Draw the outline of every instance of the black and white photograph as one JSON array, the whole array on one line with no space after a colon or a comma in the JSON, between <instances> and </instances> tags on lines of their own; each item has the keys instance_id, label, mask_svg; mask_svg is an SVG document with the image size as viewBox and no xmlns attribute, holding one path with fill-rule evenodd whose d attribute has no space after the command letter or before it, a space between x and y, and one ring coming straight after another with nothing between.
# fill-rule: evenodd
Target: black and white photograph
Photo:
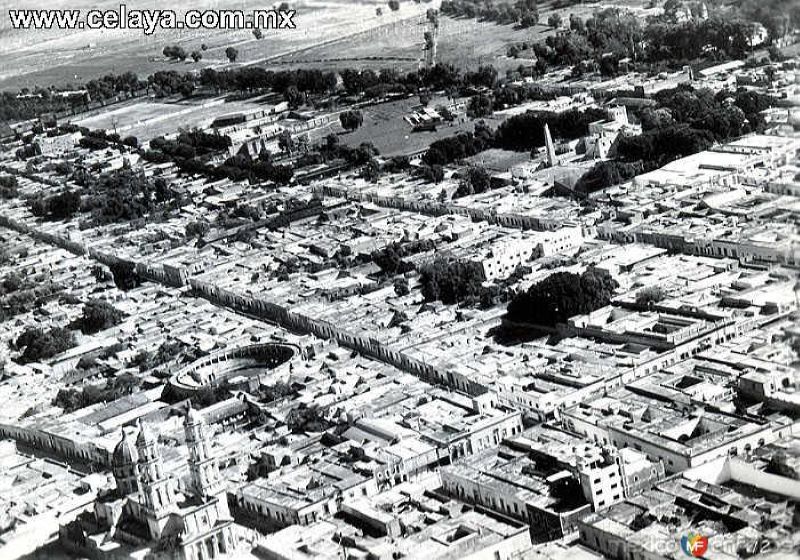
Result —
<instances>
[{"instance_id":1,"label":"black and white photograph","mask_svg":"<svg viewBox=\"0 0 800 560\"><path fill-rule=\"evenodd\" d=\"M800 0L173 0L0 0L0 560L800 560Z\"/></svg>"}]
</instances>

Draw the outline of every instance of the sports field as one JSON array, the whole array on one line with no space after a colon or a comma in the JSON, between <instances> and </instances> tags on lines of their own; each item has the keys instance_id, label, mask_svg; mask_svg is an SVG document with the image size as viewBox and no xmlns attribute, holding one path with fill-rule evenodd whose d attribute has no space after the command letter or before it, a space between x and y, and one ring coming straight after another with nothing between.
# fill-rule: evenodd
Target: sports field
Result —
<instances>
[{"instance_id":1,"label":"sports field","mask_svg":"<svg viewBox=\"0 0 800 560\"><path fill-rule=\"evenodd\" d=\"M412 126L403 118L419 105L419 98L413 97L361 109L364 118L362 126L355 131L341 134L341 142L356 146L363 142L371 142L383 156L407 155L426 149L433 141L456 134L461 131L473 132L475 120L464 117L451 123L445 122L438 125L435 131L413 132ZM431 108L441 103L445 100L433 98L430 103ZM498 124L492 119L483 119L493 128Z\"/></svg>"},{"instance_id":2,"label":"sports field","mask_svg":"<svg viewBox=\"0 0 800 560\"><path fill-rule=\"evenodd\" d=\"M219 116L240 112L251 112L264 107L251 101L240 101L226 102L223 97L218 98L195 98L172 103L144 101L120 107L95 116L88 117L74 122L79 125L91 128L100 128L112 132L116 130L121 136L136 136L141 143L155 137L176 132L177 128L202 128L208 126Z\"/></svg>"}]
</instances>

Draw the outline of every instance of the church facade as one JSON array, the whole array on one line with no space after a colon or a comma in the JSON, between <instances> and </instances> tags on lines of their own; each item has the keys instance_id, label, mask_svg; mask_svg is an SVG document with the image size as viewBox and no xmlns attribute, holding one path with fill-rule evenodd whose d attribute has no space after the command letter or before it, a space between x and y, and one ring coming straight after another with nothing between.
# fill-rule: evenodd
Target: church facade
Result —
<instances>
[{"instance_id":1,"label":"church facade","mask_svg":"<svg viewBox=\"0 0 800 560\"><path fill-rule=\"evenodd\" d=\"M184 420L184 430L188 452L189 479L180 492L177 479L165 470L158 439L149 426L138 424L135 435L124 431L113 453L112 471L116 484L115 490L99 497L95 503L94 510L61 529L61 541L67 548L94 558L127 558L137 551L152 560L209 560L229 556L236 550L237 540L217 459L213 454L207 426L200 413L190 408Z\"/></svg>"}]
</instances>

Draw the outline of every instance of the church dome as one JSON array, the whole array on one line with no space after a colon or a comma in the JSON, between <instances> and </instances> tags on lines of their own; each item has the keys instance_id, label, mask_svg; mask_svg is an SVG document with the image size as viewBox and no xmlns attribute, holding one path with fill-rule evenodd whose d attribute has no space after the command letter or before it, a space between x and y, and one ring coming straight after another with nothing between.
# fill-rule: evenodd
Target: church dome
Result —
<instances>
[{"instance_id":1,"label":"church dome","mask_svg":"<svg viewBox=\"0 0 800 560\"><path fill-rule=\"evenodd\" d=\"M112 467L120 467L130 465L136 463L138 460L138 453L134 444L123 429L122 437L115 447L112 456Z\"/></svg>"}]
</instances>

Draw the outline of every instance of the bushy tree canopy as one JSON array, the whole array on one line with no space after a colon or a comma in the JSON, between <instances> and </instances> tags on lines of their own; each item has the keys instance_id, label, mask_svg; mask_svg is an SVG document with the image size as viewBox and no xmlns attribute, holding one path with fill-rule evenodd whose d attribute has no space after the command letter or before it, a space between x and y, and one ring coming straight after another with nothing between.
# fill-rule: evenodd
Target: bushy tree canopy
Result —
<instances>
[{"instance_id":1,"label":"bushy tree canopy","mask_svg":"<svg viewBox=\"0 0 800 560\"><path fill-rule=\"evenodd\" d=\"M528 291L517 294L508 305L508 318L514 321L552 327L576 315L589 313L608 304L618 284L606 271L591 267L579 275L569 272L557 272L530 287Z\"/></svg>"},{"instance_id":2,"label":"bushy tree canopy","mask_svg":"<svg viewBox=\"0 0 800 560\"><path fill-rule=\"evenodd\" d=\"M24 348L19 360L20 363L25 364L49 359L65 351L74 346L74 342L72 334L66 329L58 327L54 327L48 330L38 328L27 328L18 338L15 344L18 349Z\"/></svg>"},{"instance_id":3,"label":"bushy tree canopy","mask_svg":"<svg viewBox=\"0 0 800 560\"><path fill-rule=\"evenodd\" d=\"M85 334L92 334L111 327L119 323L123 319L124 314L106 301L98 300L90 300L84 304L82 316L75 320L75 327L79 329Z\"/></svg>"}]
</instances>

